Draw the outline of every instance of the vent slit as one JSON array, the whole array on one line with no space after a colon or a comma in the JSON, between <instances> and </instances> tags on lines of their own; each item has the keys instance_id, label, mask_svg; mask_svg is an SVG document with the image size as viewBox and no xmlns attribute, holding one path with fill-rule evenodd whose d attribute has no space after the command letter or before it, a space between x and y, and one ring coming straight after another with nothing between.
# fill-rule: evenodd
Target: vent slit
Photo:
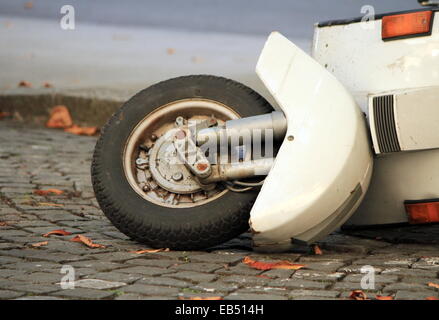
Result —
<instances>
[{"instance_id":1,"label":"vent slit","mask_svg":"<svg viewBox=\"0 0 439 320\"><path fill-rule=\"evenodd\" d=\"M373 98L373 106L375 126L377 139L379 148L381 153L397 152L401 151L396 129L394 113L394 95L386 95L384 96L378 96Z\"/></svg>"}]
</instances>

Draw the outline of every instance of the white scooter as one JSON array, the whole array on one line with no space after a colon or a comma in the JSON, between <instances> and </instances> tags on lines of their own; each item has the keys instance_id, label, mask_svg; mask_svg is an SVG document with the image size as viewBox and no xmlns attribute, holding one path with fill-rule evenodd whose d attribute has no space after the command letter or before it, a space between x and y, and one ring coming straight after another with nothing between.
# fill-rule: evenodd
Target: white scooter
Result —
<instances>
[{"instance_id":1,"label":"white scooter","mask_svg":"<svg viewBox=\"0 0 439 320\"><path fill-rule=\"evenodd\" d=\"M417 223L439 222L439 11L435 6L423 9L377 16L371 21L356 19L323 22L316 25L311 57L276 31L270 35L260 56L256 72L278 104L272 107L262 96L245 86L229 79L205 75L181 77L161 82L138 93L118 110L103 129L95 150L92 167L92 180L97 199L103 211L116 227L132 238L153 247L192 250L210 247L231 239L250 228L255 248L283 250L297 243L314 243L341 226L377 225L406 222Z\"/></svg>"}]
</instances>

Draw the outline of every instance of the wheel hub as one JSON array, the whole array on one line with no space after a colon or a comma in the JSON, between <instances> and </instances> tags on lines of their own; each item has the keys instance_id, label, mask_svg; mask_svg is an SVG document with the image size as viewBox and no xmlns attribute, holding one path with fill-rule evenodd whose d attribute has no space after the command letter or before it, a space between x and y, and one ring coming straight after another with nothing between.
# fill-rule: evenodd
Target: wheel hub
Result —
<instances>
[{"instance_id":1,"label":"wheel hub","mask_svg":"<svg viewBox=\"0 0 439 320\"><path fill-rule=\"evenodd\" d=\"M201 186L195 181L194 177L178 157L177 152L170 138L169 140L166 134L159 138L149 151L149 167L152 177L159 186L170 192L182 194L187 194L201 191Z\"/></svg>"},{"instance_id":2,"label":"wheel hub","mask_svg":"<svg viewBox=\"0 0 439 320\"><path fill-rule=\"evenodd\" d=\"M229 190L221 184L215 184L213 189L204 190L195 180L195 176L189 170L182 161L176 161L178 155L171 139L165 139L167 132L177 128L189 121L209 121L214 117L220 126L229 119L236 119L240 116L227 106L212 100L198 98L175 101L160 107L149 114L135 127L127 141L123 155L124 169L127 179L133 189L146 200L161 206L175 208L188 208L202 205L219 198Z\"/></svg>"}]
</instances>

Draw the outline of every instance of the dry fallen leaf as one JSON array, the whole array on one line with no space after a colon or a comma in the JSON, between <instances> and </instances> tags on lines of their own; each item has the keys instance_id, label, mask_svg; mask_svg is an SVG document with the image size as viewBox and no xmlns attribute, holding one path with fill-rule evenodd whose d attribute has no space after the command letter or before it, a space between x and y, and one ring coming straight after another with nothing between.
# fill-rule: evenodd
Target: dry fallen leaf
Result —
<instances>
[{"instance_id":1,"label":"dry fallen leaf","mask_svg":"<svg viewBox=\"0 0 439 320\"><path fill-rule=\"evenodd\" d=\"M161 248L159 249L146 249L134 251L128 251L131 253L141 254L148 253L166 252L170 251L170 249L168 248Z\"/></svg>"},{"instance_id":2,"label":"dry fallen leaf","mask_svg":"<svg viewBox=\"0 0 439 320\"><path fill-rule=\"evenodd\" d=\"M39 189L40 190L34 190L34 194L42 196L45 196L49 194L54 194L59 195L64 193L64 191L57 189L47 189L43 190Z\"/></svg>"},{"instance_id":3,"label":"dry fallen leaf","mask_svg":"<svg viewBox=\"0 0 439 320\"><path fill-rule=\"evenodd\" d=\"M288 261L281 261L273 263L262 262L256 261L247 256L243 259L243 263L244 263L255 269L261 270L282 269L298 270L304 267L306 266L304 265L298 264L294 264Z\"/></svg>"},{"instance_id":4,"label":"dry fallen leaf","mask_svg":"<svg viewBox=\"0 0 439 320\"><path fill-rule=\"evenodd\" d=\"M439 284L431 282L429 282L428 285L429 287L433 287L434 288L439 289Z\"/></svg>"},{"instance_id":5,"label":"dry fallen leaf","mask_svg":"<svg viewBox=\"0 0 439 320\"><path fill-rule=\"evenodd\" d=\"M429 296L431 297L427 297L426 300L439 300L439 298L434 296Z\"/></svg>"},{"instance_id":6,"label":"dry fallen leaf","mask_svg":"<svg viewBox=\"0 0 439 320\"><path fill-rule=\"evenodd\" d=\"M89 238L85 236L82 235L78 235L71 239L70 240L70 241L82 243L91 248L105 248L105 246L100 244L96 244Z\"/></svg>"},{"instance_id":7,"label":"dry fallen leaf","mask_svg":"<svg viewBox=\"0 0 439 320\"><path fill-rule=\"evenodd\" d=\"M24 6L26 9L30 9L33 8L33 2L31 1L29 1L25 3Z\"/></svg>"},{"instance_id":8,"label":"dry fallen leaf","mask_svg":"<svg viewBox=\"0 0 439 320\"><path fill-rule=\"evenodd\" d=\"M393 297L391 296L384 296L376 295L376 300L393 300Z\"/></svg>"},{"instance_id":9,"label":"dry fallen leaf","mask_svg":"<svg viewBox=\"0 0 439 320\"><path fill-rule=\"evenodd\" d=\"M43 234L43 237L49 237L51 235L56 235L65 236L70 235L73 233L63 230L64 229L59 229L57 230L53 230L45 234Z\"/></svg>"},{"instance_id":10,"label":"dry fallen leaf","mask_svg":"<svg viewBox=\"0 0 439 320\"><path fill-rule=\"evenodd\" d=\"M8 223L3 221L0 221L0 226L8 226Z\"/></svg>"},{"instance_id":11,"label":"dry fallen leaf","mask_svg":"<svg viewBox=\"0 0 439 320\"><path fill-rule=\"evenodd\" d=\"M50 113L49 119L46 123L46 127L51 128L67 128L72 126L73 122L68 109L67 107L62 105L58 105L58 106L53 107Z\"/></svg>"},{"instance_id":12,"label":"dry fallen leaf","mask_svg":"<svg viewBox=\"0 0 439 320\"><path fill-rule=\"evenodd\" d=\"M169 55L173 55L174 54L176 50L173 48L168 48L167 51L168 56Z\"/></svg>"},{"instance_id":13,"label":"dry fallen leaf","mask_svg":"<svg viewBox=\"0 0 439 320\"><path fill-rule=\"evenodd\" d=\"M322 255L323 253L321 249L320 249L318 245L314 245L313 248L315 256L316 255Z\"/></svg>"},{"instance_id":14,"label":"dry fallen leaf","mask_svg":"<svg viewBox=\"0 0 439 320\"><path fill-rule=\"evenodd\" d=\"M70 126L72 127L66 128L63 130L66 132L68 132L73 134L80 135L92 136L97 134L98 132L98 128L96 127L82 127L75 125Z\"/></svg>"},{"instance_id":15,"label":"dry fallen leaf","mask_svg":"<svg viewBox=\"0 0 439 320\"><path fill-rule=\"evenodd\" d=\"M52 84L48 82L44 82L43 85L44 88L51 88L54 86Z\"/></svg>"},{"instance_id":16,"label":"dry fallen leaf","mask_svg":"<svg viewBox=\"0 0 439 320\"><path fill-rule=\"evenodd\" d=\"M73 121L69 111L67 107L62 105L59 105L52 108L48 121L46 123L46 127L51 128L61 128L65 131L74 134L79 135L83 135L92 136L97 134L99 130L97 127L81 127L73 123Z\"/></svg>"},{"instance_id":17,"label":"dry fallen leaf","mask_svg":"<svg viewBox=\"0 0 439 320\"><path fill-rule=\"evenodd\" d=\"M11 115L11 113L9 112L0 112L0 120L4 118L12 116Z\"/></svg>"},{"instance_id":18,"label":"dry fallen leaf","mask_svg":"<svg viewBox=\"0 0 439 320\"><path fill-rule=\"evenodd\" d=\"M32 84L28 81L23 80L19 82L18 86L20 87L24 87L28 88L32 87Z\"/></svg>"},{"instance_id":19,"label":"dry fallen leaf","mask_svg":"<svg viewBox=\"0 0 439 320\"><path fill-rule=\"evenodd\" d=\"M41 242L30 244L31 247L35 247L36 248L47 245L48 243L48 241L44 241L42 242Z\"/></svg>"},{"instance_id":20,"label":"dry fallen leaf","mask_svg":"<svg viewBox=\"0 0 439 320\"><path fill-rule=\"evenodd\" d=\"M43 206L54 207L62 207L65 205L61 204L52 203L44 202L40 202L36 204L39 206Z\"/></svg>"},{"instance_id":21,"label":"dry fallen leaf","mask_svg":"<svg viewBox=\"0 0 439 320\"><path fill-rule=\"evenodd\" d=\"M353 291L352 291L349 297L350 299L357 300L370 300L366 297L368 296L361 290L355 290Z\"/></svg>"}]
</instances>

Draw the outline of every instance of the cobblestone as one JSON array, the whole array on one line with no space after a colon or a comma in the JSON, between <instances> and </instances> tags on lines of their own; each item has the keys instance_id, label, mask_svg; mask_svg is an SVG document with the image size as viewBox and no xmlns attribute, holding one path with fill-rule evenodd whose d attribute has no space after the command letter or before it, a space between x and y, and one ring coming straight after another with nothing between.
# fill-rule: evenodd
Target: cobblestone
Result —
<instances>
[{"instance_id":1,"label":"cobblestone","mask_svg":"<svg viewBox=\"0 0 439 320\"><path fill-rule=\"evenodd\" d=\"M138 254L132 252L147 247L133 241L113 227L100 210L94 197L89 175L91 155L97 138L76 136L60 131L41 128L0 120L0 221L8 224L0 226L0 299L27 299L31 300L52 299L188 299L194 296L220 296L226 299L348 299L352 290L361 289L361 266L370 265L375 268L375 290L364 290L372 299L375 294L391 295L398 299L424 299L430 296L438 296L438 290L428 286L429 282L439 283L439 226L412 226L371 230L349 231L349 235L337 232L318 243L324 254L315 256L310 249L296 252L270 254L253 252L250 245L251 235L247 233L208 251L165 252ZM255 270L241 262L245 255L259 261L276 261L285 260L306 265L302 270ZM94 242L106 245L105 249L91 249L79 243L70 242L71 236L53 236L46 238L41 235L56 228L91 237ZM60 272L66 265L74 268L75 289L61 289L60 283L66 274ZM64 190L64 195L36 196L32 190L49 187ZM48 241L47 245L34 249L31 244Z\"/></svg>"}]
</instances>

